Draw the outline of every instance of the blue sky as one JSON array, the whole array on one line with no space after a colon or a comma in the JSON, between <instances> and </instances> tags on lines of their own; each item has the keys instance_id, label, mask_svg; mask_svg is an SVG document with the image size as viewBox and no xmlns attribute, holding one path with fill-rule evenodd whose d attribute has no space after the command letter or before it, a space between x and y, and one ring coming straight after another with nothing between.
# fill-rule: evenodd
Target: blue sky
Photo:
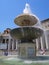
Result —
<instances>
[{"instance_id":1,"label":"blue sky","mask_svg":"<svg viewBox=\"0 0 49 65\"><path fill-rule=\"evenodd\" d=\"M40 20L43 20L49 18L49 0L0 0L0 32L2 32L7 28L11 28L12 29L17 27L17 25L15 25L14 20L17 15L22 14L24 7L25 9L25 4L28 3L29 4L32 11L32 13L33 13L38 17L39 17Z\"/></svg>"}]
</instances>

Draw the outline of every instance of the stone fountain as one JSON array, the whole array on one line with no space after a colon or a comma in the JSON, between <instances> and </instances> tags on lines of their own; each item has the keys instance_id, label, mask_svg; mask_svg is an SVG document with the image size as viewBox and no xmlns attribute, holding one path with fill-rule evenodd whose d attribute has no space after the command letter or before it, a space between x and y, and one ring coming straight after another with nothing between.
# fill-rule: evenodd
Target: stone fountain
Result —
<instances>
[{"instance_id":1,"label":"stone fountain","mask_svg":"<svg viewBox=\"0 0 49 65\"><path fill-rule=\"evenodd\" d=\"M41 36L42 36L43 32L44 31L40 28L36 27L36 24L40 22L38 18L38 17L33 14L32 13L28 4L26 4L24 11L23 9L23 14L20 15L16 17L14 21L16 25L17 24L19 27L12 30L11 31L10 33L13 38L16 39L20 40L20 42L18 42L18 47L17 45L18 49L18 56L22 58L31 58L36 57L36 43L35 39Z\"/></svg>"}]
</instances>

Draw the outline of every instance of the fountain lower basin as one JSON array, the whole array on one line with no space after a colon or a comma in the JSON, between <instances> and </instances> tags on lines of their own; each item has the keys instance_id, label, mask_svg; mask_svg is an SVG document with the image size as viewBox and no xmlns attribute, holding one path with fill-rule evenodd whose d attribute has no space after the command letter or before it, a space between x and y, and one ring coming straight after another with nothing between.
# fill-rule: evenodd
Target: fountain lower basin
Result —
<instances>
[{"instance_id":1,"label":"fountain lower basin","mask_svg":"<svg viewBox=\"0 0 49 65\"><path fill-rule=\"evenodd\" d=\"M16 28L12 30L11 31L10 33L13 38L18 39L35 39L39 37L43 34L43 30L39 28L33 27L19 27L21 28Z\"/></svg>"}]
</instances>

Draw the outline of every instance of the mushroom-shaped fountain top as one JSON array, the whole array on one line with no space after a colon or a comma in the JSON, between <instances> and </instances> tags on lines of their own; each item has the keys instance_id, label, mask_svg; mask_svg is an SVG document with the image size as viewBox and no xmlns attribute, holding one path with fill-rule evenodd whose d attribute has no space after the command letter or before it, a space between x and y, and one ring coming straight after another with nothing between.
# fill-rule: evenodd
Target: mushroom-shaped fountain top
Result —
<instances>
[{"instance_id":1,"label":"mushroom-shaped fountain top","mask_svg":"<svg viewBox=\"0 0 49 65\"><path fill-rule=\"evenodd\" d=\"M32 14L29 4L26 4L25 7L24 11L23 9L23 14L20 15L16 17L14 21L15 23L16 24L20 26L31 26L37 23L38 21L39 23L39 20L37 16L33 14Z\"/></svg>"}]
</instances>

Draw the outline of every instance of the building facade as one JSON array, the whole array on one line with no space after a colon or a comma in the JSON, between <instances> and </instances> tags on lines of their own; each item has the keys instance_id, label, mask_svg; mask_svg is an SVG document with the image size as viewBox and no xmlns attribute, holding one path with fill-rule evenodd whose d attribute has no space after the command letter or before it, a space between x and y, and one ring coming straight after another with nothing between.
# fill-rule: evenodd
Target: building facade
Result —
<instances>
[{"instance_id":1,"label":"building facade","mask_svg":"<svg viewBox=\"0 0 49 65\"><path fill-rule=\"evenodd\" d=\"M37 39L36 40L36 44L37 50L42 49L40 50L46 49L44 50L49 50L49 18L41 21L41 25L43 29L44 33L43 33L42 37L41 37Z\"/></svg>"},{"instance_id":2,"label":"building facade","mask_svg":"<svg viewBox=\"0 0 49 65\"><path fill-rule=\"evenodd\" d=\"M5 50L6 49L6 50L17 50L17 43L16 40L12 38L10 35L10 31L11 29L10 28L7 28L6 30L5 29L3 33L0 33L0 46L2 46L2 47L0 47L0 49ZM6 46L6 48L5 47ZM2 45L1 44L2 44ZM2 48L3 47L3 48Z\"/></svg>"}]
</instances>

